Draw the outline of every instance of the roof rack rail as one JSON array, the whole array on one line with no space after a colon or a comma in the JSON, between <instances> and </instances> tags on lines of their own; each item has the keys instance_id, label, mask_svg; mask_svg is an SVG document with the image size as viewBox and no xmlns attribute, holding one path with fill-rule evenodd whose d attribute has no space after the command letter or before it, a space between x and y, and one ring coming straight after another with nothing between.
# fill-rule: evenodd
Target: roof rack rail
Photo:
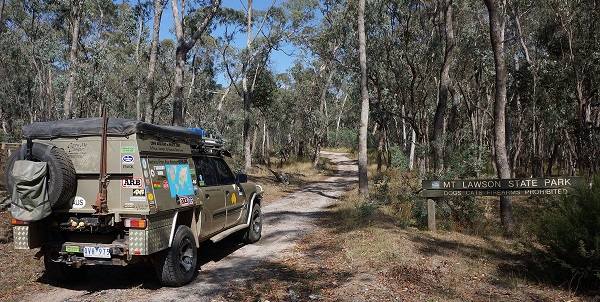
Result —
<instances>
[{"instance_id":1,"label":"roof rack rail","mask_svg":"<svg viewBox=\"0 0 600 302\"><path fill-rule=\"evenodd\" d=\"M203 136L201 140L196 141L196 144L191 144L192 150L198 153L218 155L225 155L229 153L224 149L224 145L223 140L204 136L204 130L199 129L195 128L189 128L189 129L198 133L202 133Z\"/></svg>"}]
</instances>

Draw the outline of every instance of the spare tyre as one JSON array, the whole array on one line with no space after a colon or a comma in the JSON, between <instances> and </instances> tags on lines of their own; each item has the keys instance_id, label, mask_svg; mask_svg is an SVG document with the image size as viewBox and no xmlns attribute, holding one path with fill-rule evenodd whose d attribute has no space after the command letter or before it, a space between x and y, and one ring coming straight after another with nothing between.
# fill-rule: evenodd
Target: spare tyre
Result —
<instances>
[{"instance_id":1,"label":"spare tyre","mask_svg":"<svg viewBox=\"0 0 600 302\"><path fill-rule=\"evenodd\" d=\"M75 196L77 185L76 172L72 162L64 150L53 145L39 142L34 142L32 148L32 161L41 162L47 162L48 168L48 201L53 209L61 206L67 203ZM5 172L7 187L9 194L13 193L14 182L11 175L15 161L24 159L27 153L26 144L23 144L13 152L8 160Z\"/></svg>"}]
</instances>

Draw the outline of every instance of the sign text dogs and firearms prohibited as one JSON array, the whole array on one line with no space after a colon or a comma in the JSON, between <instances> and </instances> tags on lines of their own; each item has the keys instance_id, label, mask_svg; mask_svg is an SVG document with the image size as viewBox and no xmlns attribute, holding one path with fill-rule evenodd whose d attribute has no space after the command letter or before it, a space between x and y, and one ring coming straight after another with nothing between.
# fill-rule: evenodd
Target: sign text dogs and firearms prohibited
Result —
<instances>
[{"instance_id":1,"label":"sign text dogs and firearms prohibited","mask_svg":"<svg viewBox=\"0 0 600 302\"><path fill-rule=\"evenodd\" d=\"M423 180L422 183L423 190L420 195L427 197L462 196L510 196L533 195L551 195L566 194L581 181L581 177L549 177L547 178L507 179L462 180Z\"/></svg>"},{"instance_id":2,"label":"sign text dogs and firearms prohibited","mask_svg":"<svg viewBox=\"0 0 600 302\"><path fill-rule=\"evenodd\" d=\"M582 181L580 177L559 177L514 179L446 180L422 180L422 187L421 196L428 198L427 204L428 212L428 229L435 232L435 200L431 198L444 197L467 196L516 196L539 195L557 195L568 194L571 189L576 186Z\"/></svg>"}]
</instances>

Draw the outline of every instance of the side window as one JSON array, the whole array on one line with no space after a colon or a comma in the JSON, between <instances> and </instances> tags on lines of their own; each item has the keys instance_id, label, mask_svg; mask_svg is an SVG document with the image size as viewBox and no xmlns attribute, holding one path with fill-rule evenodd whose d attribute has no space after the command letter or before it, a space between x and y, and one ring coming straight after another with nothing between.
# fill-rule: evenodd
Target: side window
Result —
<instances>
[{"instance_id":1,"label":"side window","mask_svg":"<svg viewBox=\"0 0 600 302\"><path fill-rule=\"evenodd\" d=\"M211 158L205 157L199 157L194 159L195 160L199 184L197 185L202 186L213 186L218 185L217 174L213 165Z\"/></svg>"},{"instance_id":2,"label":"side window","mask_svg":"<svg viewBox=\"0 0 600 302\"><path fill-rule=\"evenodd\" d=\"M222 185L235 184L236 180L235 181L235 176L229 167L226 163L222 158L213 158L213 159L217 174L217 180L221 186Z\"/></svg>"}]
</instances>

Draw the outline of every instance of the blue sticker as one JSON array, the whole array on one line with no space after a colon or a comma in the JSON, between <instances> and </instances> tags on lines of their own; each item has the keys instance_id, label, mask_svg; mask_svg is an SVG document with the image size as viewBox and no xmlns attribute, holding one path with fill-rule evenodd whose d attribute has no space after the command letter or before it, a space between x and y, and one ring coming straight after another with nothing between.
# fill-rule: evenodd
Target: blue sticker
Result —
<instances>
[{"instance_id":1,"label":"blue sticker","mask_svg":"<svg viewBox=\"0 0 600 302\"><path fill-rule=\"evenodd\" d=\"M188 165L182 165L178 164L176 165L165 165L167 172L167 179L171 196L172 197L180 196L185 196L194 195L194 190L190 170Z\"/></svg>"},{"instance_id":2,"label":"blue sticker","mask_svg":"<svg viewBox=\"0 0 600 302\"><path fill-rule=\"evenodd\" d=\"M122 158L122 163L125 164L129 164L134 162L134 156L130 155L124 155Z\"/></svg>"}]
</instances>

